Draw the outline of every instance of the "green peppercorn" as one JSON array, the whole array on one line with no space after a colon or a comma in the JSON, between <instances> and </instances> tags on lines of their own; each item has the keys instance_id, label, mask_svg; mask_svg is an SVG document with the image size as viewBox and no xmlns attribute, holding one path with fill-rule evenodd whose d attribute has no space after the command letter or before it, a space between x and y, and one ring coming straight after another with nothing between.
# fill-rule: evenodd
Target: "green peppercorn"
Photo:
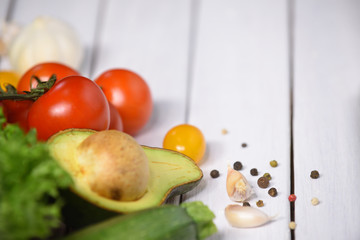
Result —
<instances>
[{"instance_id":1,"label":"green peppercorn","mask_svg":"<svg viewBox=\"0 0 360 240\"><path fill-rule=\"evenodd\" d=\"M243 167L241 162L238 161L233 164L233 169L236 170L241 170L242 168Z\"/></svg>"},{"instance_id":2,"label":"green peppercorn","mask_svg":"<svg viewBox=\"0 0 360 240\"><path fill-rule=\"evenodd\" d=\"M220 176L218 175L220 175L218 170L212 170L210 173L210 175L212 178L216 178Z\"/></svg>"},{"instance_id":3,"label":"green peppercorn","mask_svg":"<svg viewBox=\"0 0 360 240\"><path fill-rule=\"evenodd\" d=\"M311 171L310 177L314 179L320 178L319 177L319 172L316 170L312 170L314 171Z\"/></svg>"},{"instance_id":4,"label":"green peppercorn","mask_svg":"<svg viewBox=\"0 0 360 240\"><path fill-rule=\"evenodd\" d=\"M274 188L270 188L268 192L268 194L272 197L278 196L277 195L277 189L273 187Z\"/></svg>"},{"instance_id":5,"label":"green peppercorn","mask_svg":"<svg viewBox=\"0 0 360 240\"><path fill-rule=\"evenodd\" d=\"M254 168L250 170L250 174L253 176L257 176L258 174L258 170L255 168Z\"/></svg>"},{"instance_id":6,"label":"green peppercorn","mask_svg":"<svg viewBox=\"0 0 360 240\"><path fill-rule=\"evenodd\" d=\"M266 173L262 176L265 177L270 181L272 179L270 174L268 173Z\"/></svg>"},{"instance_id":7,"label":"green peppercorn","mask_svg":"<svg viewBox=\"0 0 360 240\"><path fill-rule=\"evenodd\" d=\"M269 186L269 182L268 178L264 177L260 177L257 182L259 187L262 188L267 188Z\"/></svg>"},{"instance_id":8,"label":"green peppercorn","mask_svg":"<svg viewBox=\"0 0 360 240\"><path fill-rule=\"evenodd\" d=\"M262 200L258 200L256 203L257 206L259 207L263 207L264 205L263 201Z\"/></svg>"},{"instance_id":9,"label":"green peppercorn","mask_svg":"<svg viewBox=\"0 0 360 240\"><path fill-rule=\"evenodd\" d=\"M251 206L249 202L243 202L243 206L246 207L250 207Z\"/></svg>"},{"instance_id":10,"label":"green peppercorn","mask_svg":"<svg viewBox=\"0 0 360 240\"><path fill-rule=\"evenodd\" d=\"M278 165L277 161L275 160L274 160L270 161L271 168L272 167L277 167Z\"/></svg>"}]
</instances>

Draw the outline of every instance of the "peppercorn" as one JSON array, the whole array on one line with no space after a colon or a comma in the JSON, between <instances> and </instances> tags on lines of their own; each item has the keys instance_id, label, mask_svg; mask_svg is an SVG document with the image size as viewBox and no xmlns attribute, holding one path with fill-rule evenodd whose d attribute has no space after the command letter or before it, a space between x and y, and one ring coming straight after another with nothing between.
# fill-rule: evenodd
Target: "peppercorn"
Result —
<instances>
[{"instance_id":1,"label":"peppercorn","mask_svg":"<svg viewBox=\"0 0 360 240\"><path fill-rule=\"evenodd\" d=\"M233 164L233 169L236 170L241 170L242 168L243 167L241 162L238 161Z\"/></svg>"},{"instance_id":2,"label":"peppercorn","mask_svg":"<svg viewBox=\"0 0 360 240\"><path fill-rule=\"evenodd\" d=\"M292 220L289 224L289 228L292 230L294 230L296 227L296 223L293 221Z\"/></svg>"},{"instance_id":3,"label":"peppercorn","mask_svg":"<svg viewBox=\"0 0 360 240\"><path fill-rule=\"evenodd\" d=\"M311 171L310 177L314 179L320 178L319 177L319 172L316 170L312 170L314 171Z\"/></svg>"},{"instance_id":4,"label":"peppercorn","mask_svg":"<svg viewBox=\"0 0 360 240\"><path fill-rule=\"evenodd\" d=\"M250 174L253 176L257 176L258 174L258 172L256 168L254 168L250 170Z\"/></svg>"},{"instance_id":5,"label":"peppercorn","mask_svg":"<svg viewBox=\"0 0 360 240\"><path fill-rule=\"evenodd\" d=\"M316 206L317 204L318 206L319 202L318 198L315 197L311 199L311 201L312 205Z\"/></svg>"},{"instance_id":6,"label":"peppercorn","mask_svg":"<svg viewBox=\"0 0 360 240\"><path fill-rule=\"evenodd\" d=\"M270 174L268 173L266 173L262 176L265 177L270 181L272 179Z\"/></svg>"},{"instance_id":7,"label":"peppercorn","mask_svg":"<svg viewBox=\"0 0 360 240\"><path fill-rule=\"evenodd\" d=\"M291 194L288 198L290 202L294 202L296 199L296 195L295 194Z\"/></svg>"},{"instance_id":8,"label":"peppercorn","mask_svg":"<svg viewBox=\"0 0 360 240\"><path fill-rule=\"evenodd\" d=\"M269 195L273 197L277 196L277 189L273 187L274 188L270 188L268 192Z\"/></svg>"},{"instance_id":9,"label":"peppercorn","mask_svg":"<svg viewBox=\"0 0 360 240\"><path fill-rule=\"evenodd\" d=\"M277 161L275 160L274 160L270 161L271 168L272 167L277 167L278 165Z\"/></svg>"},{"instance_id":10,"label":"peppercorn","mask_svg":"<svg viewBox=\"0 0 360 240\"><path fill-rule=\"evenodd\" d=\"M264 205L263 201L262 200L258 200L256 203L257 206L259 207L263 207Z\"/></svg>"},{"instance_id":11,"label":"peppercorn","mask_svg":"<svg viewBox=\"0 0 360 240\"><path fill-rule=\"evenodd\" d=\"M216 178L220 176L218 175L220 175L218 170L212 170L210 173L210 175L212 178Z\"/></svg>"},{"instance_id":12,"label":"peppercorn","mask_svg":"<svg viewBox=\"0 0 360 240\"><path fill-rule=\"evenodd\" d=\"M257 182L258 186L261 188L267 188L269 185L269 180L265 177L260 177Z\"/></svg>"},{"instance_id":13,"label":"peppercorn","mask_svg":"<svg viewBox=\"0 0 360 240\"><path fill-rule=\"evenodd\" d=\"M249 202L243 202L243 206L246 207L250 207L251 206Z\"/></svg>"},{"instance_id":14,"label":"peppercorn","mask_svg":"<svg viewBox=\"0 0 360 240\"><path fill-rule=\"evenodd\" d=\"M246 143L242 143L241 147L242 146L244 149L245 147L246 149L247 145Z\"/></svg>"}]
</instances>

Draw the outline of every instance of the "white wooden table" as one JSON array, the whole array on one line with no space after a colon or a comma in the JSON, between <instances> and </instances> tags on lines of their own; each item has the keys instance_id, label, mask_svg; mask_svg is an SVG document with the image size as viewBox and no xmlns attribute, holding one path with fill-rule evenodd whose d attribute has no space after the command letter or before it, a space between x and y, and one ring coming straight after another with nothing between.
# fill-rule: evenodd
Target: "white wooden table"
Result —
<instances>
[{"instance_id":1,"label":"white wooden table","mask_svg":"<svg viewBox=\"0 0 360 240\"><path fill-rule=\"evenodd\" d=\"M86 48L86 58L80 71L84 75L93 79L105 70L112 68L128 68L142 75L151 87L155 105L154 113L150 122L136 137L140 144L161 147L164 135L172 127L181 123L189 123L201 128L207 141L207 154L200 166L205 174L203 180L197 188L182 197L183 201L201 200L214 211L219 232L209 239L360 239L360 190L358 182L360 174L360 1L354 0L256 0L252 1L238 0L109 0L105 1L95 0L0 0L0 17L25 25L39 15L50 15L70 23L77 31ZM242 172L254 187L256 195L249 201L254 207L257 200L262 199L266 205L261 209L270 215L278 215L276 220L262 227L251 229L238 229L230 227L224 216L224 208L231 203L225 191L226 167L236 161L241 161L244 166ZM250 176L249 170L255 166L261 174L268 172L272 175L271 185L278 189L279 195L272 199L265 190L256 186L257 177ZM290 207L288 196L293 190L297 196L293 212ZM212 169L219 169L221 176L215 180L208 175ZM10 69L7 59L3 57L0 64L0 70ZM310 172L315 169L320 172L320 178L316 180L310 178ZM296 230L291 233L288 226L293 217L297 224ZM279 162L278 168L270 168L269 161L275 159ZM320 201L319 206L313 206L310 200L316 196ZM227 129L229 134L222 134L222 129ZM241 143L247 143L248 147L242 148Z\"/></svg>"}]
</instances>

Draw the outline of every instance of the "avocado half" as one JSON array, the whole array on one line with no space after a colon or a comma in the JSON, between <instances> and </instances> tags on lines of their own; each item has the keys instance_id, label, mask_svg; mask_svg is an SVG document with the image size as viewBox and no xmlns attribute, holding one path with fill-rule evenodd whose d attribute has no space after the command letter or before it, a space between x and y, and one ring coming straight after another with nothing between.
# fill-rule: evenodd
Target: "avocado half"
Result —
<instances>
[{"instance_id":1,"label":"avocado half","mask_svg":"<svg viewBox=\"0 0 360 240\"><path fill-rule=\"evenodd\" d=\"M142 146L149 161L150 173L150 177L147 191L140 199L133 201L118 201L103 197L92 191L88 185L82 178L77 176L77 165L76 152L79 144L96 131L91 130L79 129L70 129L58 133L51 137L48 142L50 153L60 164L65 169L69 172L72 177L74 182L71 191L96 207L116 213L126 213L140 210L160 205L173 196L183 194L189 191L198 185L203 176L203 174L201 170L192 159L180 153L165 149Z\"/></svg>"}]
</instances>

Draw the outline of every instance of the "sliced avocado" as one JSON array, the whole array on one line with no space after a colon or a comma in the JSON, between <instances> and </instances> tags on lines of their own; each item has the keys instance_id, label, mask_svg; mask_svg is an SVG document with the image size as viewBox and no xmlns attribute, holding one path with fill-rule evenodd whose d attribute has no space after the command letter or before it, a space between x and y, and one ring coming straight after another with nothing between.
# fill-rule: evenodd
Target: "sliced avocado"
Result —
<instances>
[{"instance_id":1,"label":"sliced avocado","mask_svg":"<svg viewBox=\"0 0 360 240\"><path fill-rule=\"evenodd\" d=\"M103 209L118 213L126 213L161 205L167 198L184 193L192 189L198 185L203 176L203 173L193 160L184 155L174 151L158 148L142 146L149 161L150 173L150 177L147 191L140 199L133 201L118 201L103 197L92 191L86 182L82 180L77 161L77 148L81 142L96 131L80 129L70 129L58 133L52 137L48 141L50 152L55 159L69 172L75 182L71 188L74 193L93 205Z\"/></svg>"}]
</instances>

